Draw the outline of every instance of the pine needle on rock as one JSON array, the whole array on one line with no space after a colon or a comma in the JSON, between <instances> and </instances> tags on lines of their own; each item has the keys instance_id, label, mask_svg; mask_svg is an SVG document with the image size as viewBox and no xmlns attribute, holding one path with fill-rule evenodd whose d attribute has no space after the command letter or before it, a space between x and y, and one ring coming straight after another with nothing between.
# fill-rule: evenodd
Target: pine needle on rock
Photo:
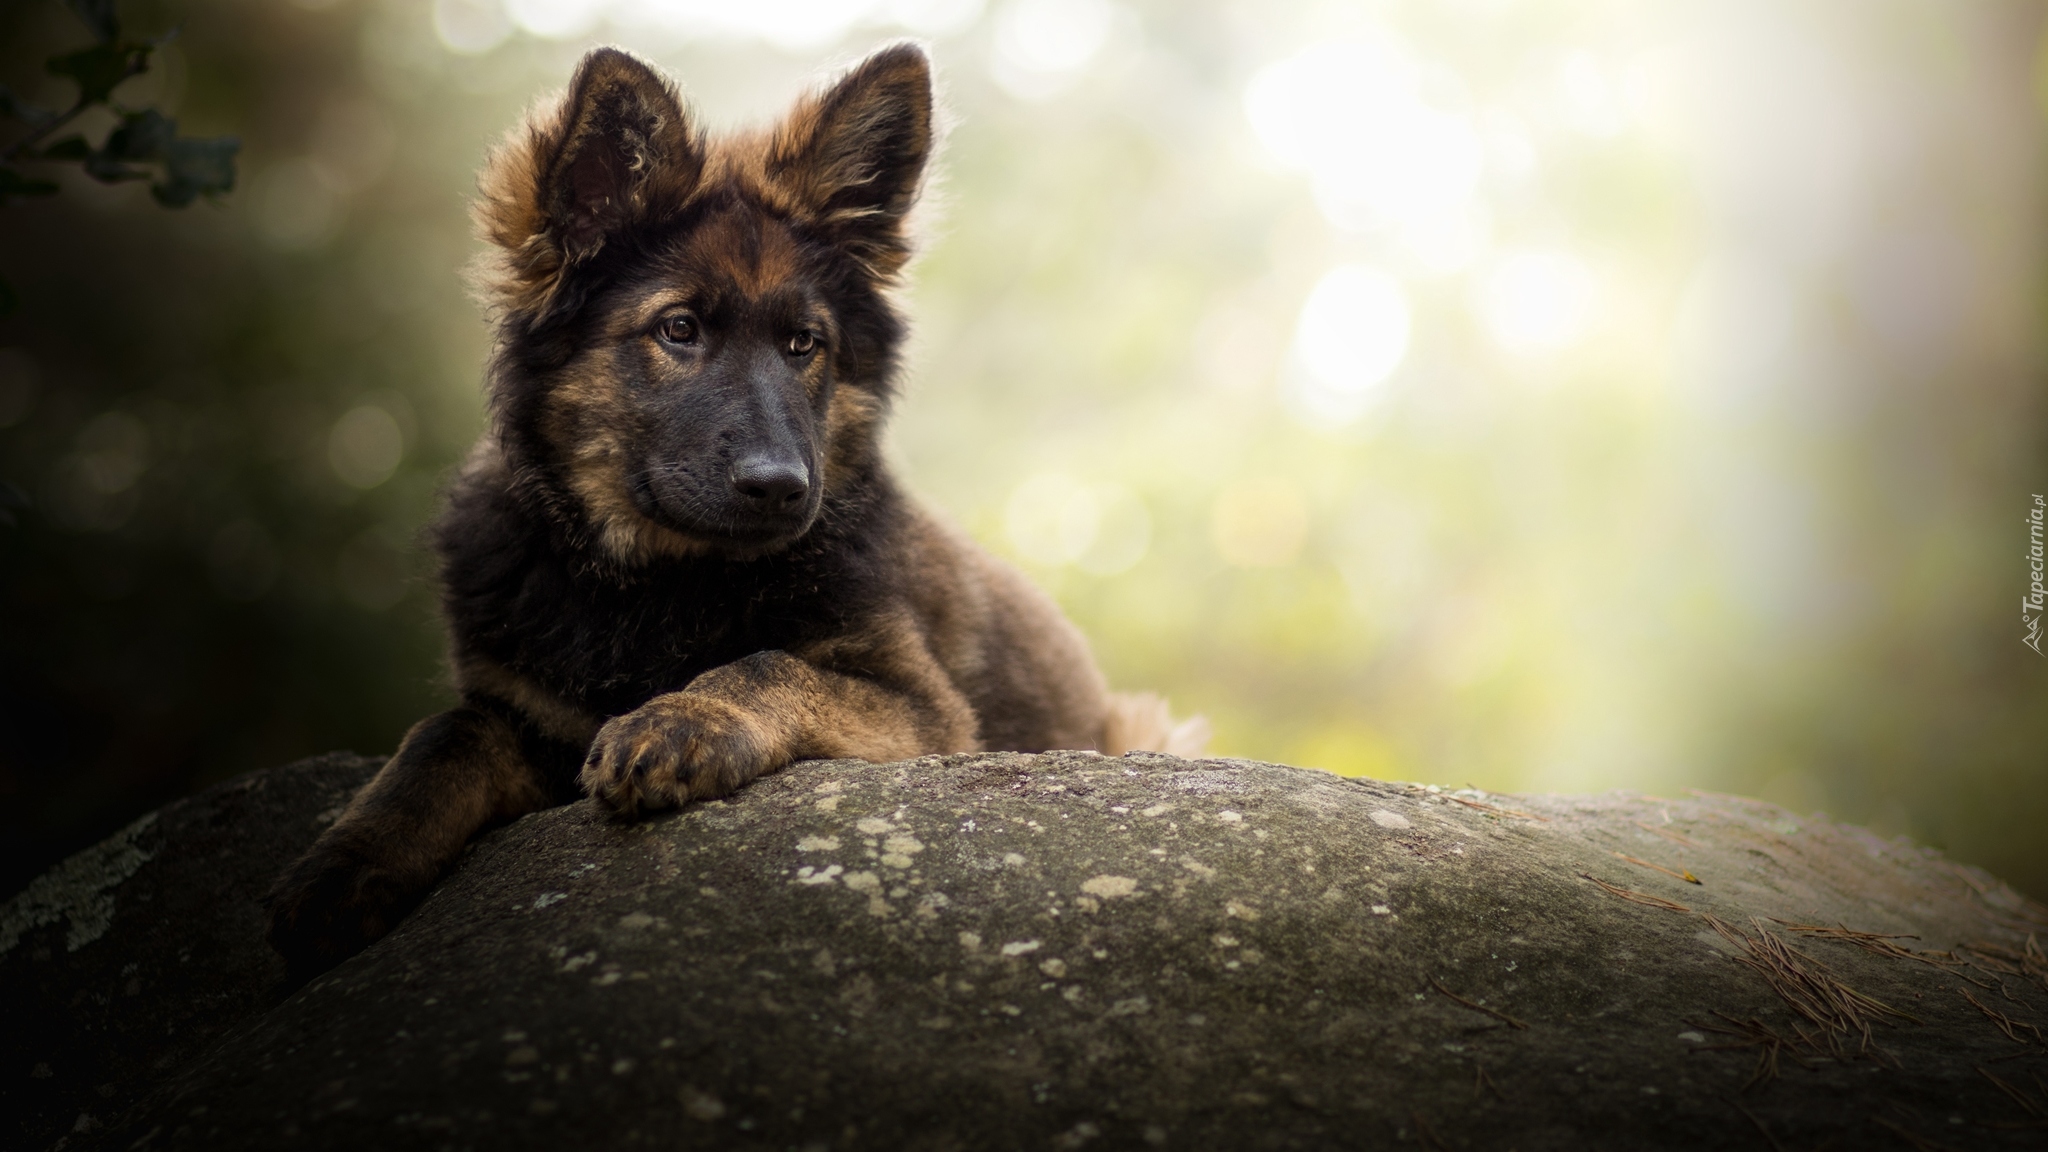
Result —
<instances>
[{"instance_id":1,"label":"pine needle on rock","mask_svg":"<svg viewBox=\"0 0 2048 1152\"><path fill-rule=\"evenodd\" d=\"M1467 1008L1484 1014L1501 1021L1514 1029L1526 1030L1528 1025L1504 1013L1466 999L1452 992L1434 977L1428 977L1429 981L1436 990L1455 1002Z\"/></svg>"},{"instance_id":2,"label":"pine needle on rock","mask_svg":"<svg viewBox=\"0 0 2048 1152\"><path fill-rule=\"evenodd\" d=\"M1592 882L1610 894L1625 900L1645 905L1683 913L1692 913L1692 909L1682 904L1662 898L1628 889L1603 881L1587 872L1582 871L1578 874L1583 878Z\"/></svg>"}]
</instances>

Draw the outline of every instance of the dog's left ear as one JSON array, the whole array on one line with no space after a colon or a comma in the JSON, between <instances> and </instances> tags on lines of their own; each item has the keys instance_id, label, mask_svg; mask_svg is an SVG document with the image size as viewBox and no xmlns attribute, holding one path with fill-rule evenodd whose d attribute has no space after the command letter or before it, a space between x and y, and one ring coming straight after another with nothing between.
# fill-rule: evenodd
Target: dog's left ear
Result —
<instances>
[{"instance_id":1,"label":"dog's left ear","mask_svg":"<svg viewBox=\"0 0 2048 1152\"><path fill-rule=\"evenodd\" d=\"M771 179L794 197L809 223L885 274L895 271L910 254L903 221L916 201L933 143L933 94L929 62L920 47L900 43L873 54L832 86L803 100L774 135L766 168Z\"/></svg>"}]
</instances>

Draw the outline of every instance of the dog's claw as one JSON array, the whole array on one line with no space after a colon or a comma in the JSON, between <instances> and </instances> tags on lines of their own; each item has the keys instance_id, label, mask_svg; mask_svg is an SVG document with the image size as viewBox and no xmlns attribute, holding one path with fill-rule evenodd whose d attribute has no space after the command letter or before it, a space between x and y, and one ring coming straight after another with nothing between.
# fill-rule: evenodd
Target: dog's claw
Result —
<instances>
[{"instance_id":1,"label":"dog's claw","mask_svg":"<svg viewBox=\"0 0 2048 1152\"><path fill-rule=\"evenodd\" d=\"M633 712L609 720L596 735L580 776L583 789L621 815L672 808L693 799L723 795L777 765L768 762L766 745L747 716L734 706L705 696L675 693L654 699Z\"/></svg>"}]
</instances>

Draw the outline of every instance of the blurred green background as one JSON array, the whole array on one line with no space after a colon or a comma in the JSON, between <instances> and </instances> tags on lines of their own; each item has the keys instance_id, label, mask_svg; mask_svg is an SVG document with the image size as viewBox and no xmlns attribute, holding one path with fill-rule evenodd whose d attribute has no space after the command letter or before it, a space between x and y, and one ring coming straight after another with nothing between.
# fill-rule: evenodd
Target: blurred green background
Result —
<instances>
[{"instance_id":1,"label":"blurred green background","mask_svg":"<svg viewBox=\"0 0 2048 1152\"><path fill-rule=\"evenodd\" d=\"M240 135L242 183L221 202L168 213L139 188L66 177L60 197L0 208L0 268L24 301L0 326L0 472L33 502L0 541L0 889L160 802L243 771L330 749L389 750L411 721L449 701L422 529L445 477L478 431L485 329L458 276L473 251L464 209L484 150L594 42L618 42L668 67L714 126L768 118L823 72L899 35L932 45L952 123L907 304L917 328L892 447L914 489L1049 587L1091 636L1111 677L1212 717L1218 752L1387 777L1507 790L1727 789L1917 837L2048 896L2048 661L2022 645L2031 494L2044 491L2043 5L1865 0L1453 0L1292 4L1238 0L184 0L121 5L128 27L183 33L119 98L164 107L191 133ZM88 38L57 2L18 0L0 12L0 80L59 107L71 94L40 62Z\"/></svg>"}]
</instances>

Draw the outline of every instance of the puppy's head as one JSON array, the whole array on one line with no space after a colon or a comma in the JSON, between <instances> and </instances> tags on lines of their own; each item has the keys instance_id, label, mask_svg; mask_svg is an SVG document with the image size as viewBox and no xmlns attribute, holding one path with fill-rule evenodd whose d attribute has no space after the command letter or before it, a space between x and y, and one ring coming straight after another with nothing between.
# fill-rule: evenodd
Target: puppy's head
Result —
<instances>
[{"instance_id":1,"label":"puppy's head","mask_svg":"<svg viewBox=\"0 0 2048 1152\"><path fill-rule=\"evenodd\" d=\"M673 87L650 67L620 50L598 49L584 58L564 98L539 110L492 156L482 175L476 220L493 249L475 277L500 326L491 389L500 442L520 482L536 487L588 544L618 563L709 553L747 558L783 547L811 528L830 490L856 481L873 465L876 423L884 409L902 326L887 296L911 251L905 219L916 199L933 139L931 77L922 51L900 44L879 52L799 104L770 130L715 138L699 133Z\"/></svg>"}]
</instances>

